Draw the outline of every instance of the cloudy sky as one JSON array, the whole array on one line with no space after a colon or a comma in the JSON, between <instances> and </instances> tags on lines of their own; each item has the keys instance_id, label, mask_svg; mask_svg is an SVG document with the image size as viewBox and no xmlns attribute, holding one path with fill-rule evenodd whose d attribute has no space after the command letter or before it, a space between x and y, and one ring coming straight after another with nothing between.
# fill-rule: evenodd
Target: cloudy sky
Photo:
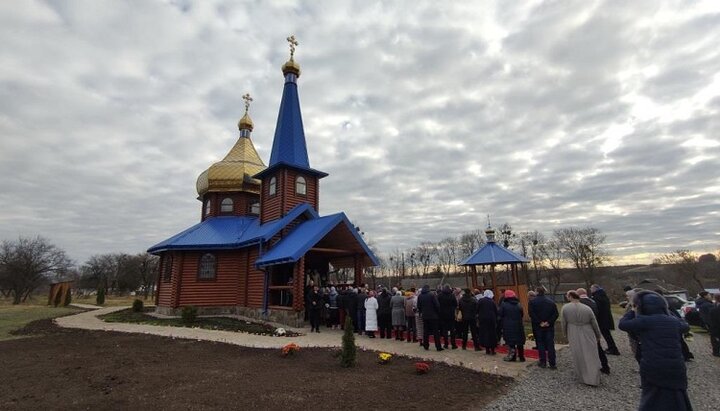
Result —
<instances>
[{"instance_id":1,"label":"cloudy sky","mask_svg":"<svg viewBox=\"0 0 720 411\"><path fill-rule=\"evenodd\" d=\"M247 1L1 1L0 5L0 240L37 235L48 237L79 262L98 252L139 252L200 220L195 182L198 174L227 153L237 139L236 123L243 111L242 93L252 93L253 143L267 163L284 80L279 68L289 55L285 37L294 33L301 42L295 55L303 70L299 88L311 165L330 174L321 184L321 214L343 211L385 252L485 226L487 213L495 223L509 222L517 231L538 230L547 233L558 227L593 226L603 231L616 261L649 262L656 254L679 248L716 252L720 241L720 1L615 1L449 2L425 1L351 2Z\"/></svg>"}]
</instances>

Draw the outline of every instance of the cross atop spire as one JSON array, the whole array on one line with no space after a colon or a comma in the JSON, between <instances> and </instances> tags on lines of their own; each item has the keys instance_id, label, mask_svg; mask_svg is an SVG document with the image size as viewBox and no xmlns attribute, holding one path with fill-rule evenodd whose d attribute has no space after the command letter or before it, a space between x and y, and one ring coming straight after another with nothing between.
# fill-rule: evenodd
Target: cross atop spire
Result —
<instances>
[{"instance_id":1,"label":"cross atop spire","mask_svg":"<svg viewBox=\"0 0 720 411\"><path fill-rule=\"evenodd\" d=\"M290 50L290 61L293 61L295 49L299 44L294 35L291 35L286 39L289 44Z\"/></svg>"},{"instance_id":2,"label":"cross atop spire","mask_svg":"<svg viewBox=\"0 0 720 411\"><path fill-rule=\"evenodd\" d=\"M253 99L248 92L246 94L242 96L242 99L246 102L244 103L245 107L245 112L247 115L250 104L253 100Z\"/></svg>"}]
</instances>

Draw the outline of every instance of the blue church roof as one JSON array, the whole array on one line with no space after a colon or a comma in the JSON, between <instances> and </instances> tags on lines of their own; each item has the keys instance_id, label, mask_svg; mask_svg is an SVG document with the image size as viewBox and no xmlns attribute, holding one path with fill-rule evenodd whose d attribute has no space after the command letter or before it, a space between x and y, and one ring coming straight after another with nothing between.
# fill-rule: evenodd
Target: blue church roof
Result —
<instances>
[{"instance_id":1,"label":"blue church roof","mask_svg":"<svg viewBox=\"0 0 720 411\"><path fill-rule=\"evenodd\" d=\"M284 238L269 251L260 257L256 262L256 266L261 267L277 264L295 262L298 260L333 229L339 225L344 223L362 247L375 266L379 264L377 258L367 245L344 213L338 213L331 215L322 217L304 222L294 229L288 236Z\"/></svg>"},{"instance_id":2,"label":"blue church roof","mask_svg":"<svg viewBox=\"0 0 720 411\"><path fill-rule=\"evenodd\" d=\"M280 231L284 227L304 213L310 218L317 218L318 216L314 209L306 202L295 207L284 217L260 225L259 218L246 216L224 216L209 218L149 248L148 253L154 253L171 250L216 249L233 249L245 247L263 241L267 241Z\"/></svg>"},{"instance_id":3,"label":"blue church roof","mask_svg":"<svg viewBox=\"0 0 720 411\"><path fill-rule=\"evenodd\" d=\"M279 167L284 166L304 171L322 178L328 174L311 168L309 163L297 87L297 82L286 79L284 86L275 132L269 165L266 169L255 175L255 179L271 173Z\"/></svg>"},{"instance_id":4,"label":"blue church roof","mask_svg":"<svg viewBox=\"0 0 720 411\"><path fill-rule=\"evenodd\" d=\"M479 265L499 264L516 263L526 263L530 261L528 259L509 250L493 241L490 241L477 251L459 264L460 266Z\"/></svg>"}]
</instances>

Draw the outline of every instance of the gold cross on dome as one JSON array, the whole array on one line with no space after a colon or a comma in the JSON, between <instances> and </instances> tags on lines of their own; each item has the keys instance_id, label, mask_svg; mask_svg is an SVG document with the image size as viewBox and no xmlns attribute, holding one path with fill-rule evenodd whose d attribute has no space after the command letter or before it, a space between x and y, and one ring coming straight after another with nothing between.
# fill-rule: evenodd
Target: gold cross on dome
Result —
<instances>
[{"instance_id":1,"label":"gold cross on dome","mask_svg":"<svg viewBox=\"0 0 720 411\"><path fill-rule=\"evenodd\" d=\"M295 49L299 44L294 35L290 35L292 36L287 37L287 42L289 43L290 51L290 60L293 60Z\"/></svg>"},{"instance_id":2,"label":"gold cross on dome","mask_svg":"<svg viewBox=\"0 0 720 411\"><path fill-rule=\"evenodd\" d=\"M254 101L253 100L253 99L248 92L246 94L242 96L242 98L245 102L245 111L247 114L250 105L250 102Z\"/></svg>"}]
</instances>

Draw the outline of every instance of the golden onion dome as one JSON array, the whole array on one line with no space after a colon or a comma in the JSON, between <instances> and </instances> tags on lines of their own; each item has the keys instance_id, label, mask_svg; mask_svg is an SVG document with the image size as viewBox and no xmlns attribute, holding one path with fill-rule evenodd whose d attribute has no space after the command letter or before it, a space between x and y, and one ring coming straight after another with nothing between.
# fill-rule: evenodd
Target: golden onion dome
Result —
<instances>
[{"instance_id":1,"label":"golden onion dome","mask_svg":"<svg viewBox=\"0 0 720 411\"><path fill-rule=\"evenodd\" d=\"M239 130L247 129L248 130L252 131L254 126L253 123L252 119L250 117L247 112L246 112L240 120L239 119L238 126Z\"/></svg>"},{"instance_id":2,"label":"golden onion dome","mask_svg":"<svg viewBox=\"0 0 720 411\"><path fill-rule=\"evenodd\" d=\"M213 164L198 177L196 185L197 191L200 197L209 192L243 192L260 193L260 181L251 177L267 168L259 156L250 138L241 136L224 159Z\"/></svg>"},{"instance_id":3,"label":"golden onion dome","mask_svg":"<svg viewBox=\"0 0 720 411\"><path fill-rule=\"evenodd\" d=\"M286 75L290 73L294 74L298 77L299 77L301 72L299 64L296 62L291 58L291 59L284 63L282 67L282 71L284 75Z\"/></svg>"}]
</instances>

